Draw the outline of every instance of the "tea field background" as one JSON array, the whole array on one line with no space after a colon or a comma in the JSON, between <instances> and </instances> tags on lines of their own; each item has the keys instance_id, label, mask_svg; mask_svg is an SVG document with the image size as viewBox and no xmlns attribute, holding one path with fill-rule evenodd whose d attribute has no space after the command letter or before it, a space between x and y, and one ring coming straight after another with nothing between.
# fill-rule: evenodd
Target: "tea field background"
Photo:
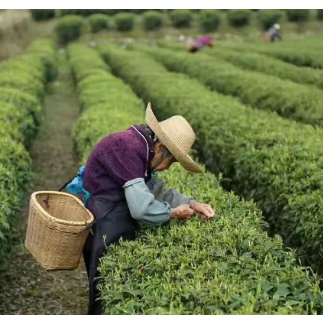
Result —
<instances>
[{"instance_id":1,"label":"tea field background","mask_svg":"<svg viewBox=\"0 0 323 323\"><path fill-rule=\"evenodd\" d=\"M183 115L191 124L197 135L193 156L207 171L201 175L187 174L177 165L161 176L168 186L212 205L217 215L213 221L202 222L196 218L186 223L175 223L159 228L143 227L136 241L123 243L118 247L109 247L100 264L101 277L99 284L105 314L322 314L322 278L323 198L322 146L323 101L322 10L137 10L122 12L105 9L95 11L38 9L34 10L0 10L1 31L0 66L0 196L0 314L87 314L87 280L84 264L72 272L47 272L29 255L24 246L30 193L39 190L56 190L84 164L93 146L104 136L143 121L145 107L150 101L159 120L177 114ZM216 33L215 47L192 54L186 52L186 42L202 33ZM281 23L283 42L264 43L262 35L271 23Z\"/></svg>"}]
</instances>

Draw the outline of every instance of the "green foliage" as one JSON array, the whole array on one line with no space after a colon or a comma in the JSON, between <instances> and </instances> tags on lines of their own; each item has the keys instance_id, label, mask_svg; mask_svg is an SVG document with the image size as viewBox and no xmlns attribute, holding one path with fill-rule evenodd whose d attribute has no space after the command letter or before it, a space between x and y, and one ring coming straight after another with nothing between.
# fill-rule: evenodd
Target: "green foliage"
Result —
<instances>
[{"instance_id":1,"label":"green foliage","mask_svg":"<svg viewBox=\"0 0 323 323\"><path fill-rule=\"evenodd\" d=\"M130 15L141 13L144 21L148 22L143 24L146 30L157 30L162 24L162 11L166 12L167 10L135 9L59 9L59 16L71 16L88 17L92 15L113 15L119 20L123 21L117 24L123 26L117 27L119 31L129 31L133 29L134 22ZM268 29L274 24L279 22L286 12L289 21L298 22L308 21L310 14L310 10L306 9L288 9L284 10L278 9L259 9L259 17L261 25L264 29ZM203 9L198 11L199 17L199 24L203 32L213 32L217 30L221 22L221 16L216 9ZM250 22L252 11L248 9L232 9L226 10L229 24L234 27L247 26ZM190 27L192 18L192 10L187 9L168 10L172 25L176 28L186 28ZM45 11L56 13L54 9L35 9L34 15L38 15L46 19ZM147 12L155 11L155 14L146 16ZM161 14L159 16L157 12ZM128 16L123 16L125 14Z\"/></svg>"},{"instance_id":2,"label":"green foliage","mask_svg":"<svg viewBox=\"0 0 323 323\"><path fill-rule=\"evenodd\" d=\"M162 175L168 187L173 187L184 194L212 204L218 216L214 221L203 222L197 219L183 223L175 222L157 229L147 228L141 232L138 240L130 242L121 242L121 247L109 247L108 256L101 259L99 289L101 290L104 314L293 314L322 314L322 296L318 287L318 279L296 264L294 252L285 252L280 237L269 238L265 232L266 224L255 204L239 200L234 194L225 193L214 176L209 173L201 174L189 174L177 165ZM100 74L96 81L97 71L95 67L93 73L76 85L84 106L84 111L73 132L73 138L84 163L91 148L105 135L128 128L131 124L143 122L143 104L124 83L107 72L104 82L104 74ZM111 62L111 66L127 78L133 84L138 80L136 91L143 88L143 83L152 87L154 111L161 111L170 103L174 114L179 110L173 106L174 96L162 96L166 88L173 94L178 93L175 83L182 89L185 85L186 77L176 77L145 56L134 53L126 53L109 47L104 49L105 57ZM84 56L88 53L93 59L94 66L99 65L99 56L94 62L94 55L83 45L69 47L69 56L75 61L74 55ZM150 81L156 77L157 87ZM171 84L166 83L173 78Z\"/></svg>"},{"instance_id":3,"label":"green foliage","mask_svg":"<svg viewBox=\"0 0 323 323\"><path fill-rule=\"evenodd\" d=\"M229 24L234 27L241 27L249 25L251 17L251 10L247 9L230 9L228 12L227 17Z\"/></svg>"},{"instance_id":4,"label":"green foliage","mask_svg":"<svg viewBox=\"0 0 323 323\"><path fill-rule=\"evenodd\" d=\"M41 107L39 101L33 96L29 95L29 94L13 88L1 88L0 94L1 110L2 111L0 119L0 124L3 125L7 123L8 125L11 124L12 128L19 130L20 136L21 134L22 141L27 148L29 148L31 143L37 132L39 126L41 122Z\"/></svg>"},{"instance_id":5,"label":"green foliage","mask_svg":"<svg viewBox=\"0 0 323 323\"><path fill-rule=\"evenodd\" d=\"M305 48L301 44L298 46L285 46L287 47L277 46L255 46L255 50L268 55L276 57L284 61L295 65L300 66L323 69L323 58L320 51L319 51L314 48Z\"/></svg>"},{"instance_id":6,"label":"green foliage","mask_svg":"<svg viewBox=\"0 0 323 323\"><path fill-rule=\"evenodd\" d=\"M199 200L207 199L216 209L219 215L217 220L202 223L197 219L184 223L173 223L169 226L142 232L138 240L130 242L121 242L121 247L110 247L106 257L102 259L100 269L102 279L99 286L103 295L104 314L171 314L175 315L246 314L292 314L318 313L322 312L321 295L319 289L306 272L296 265L293 254L282 251L283 246L280 237L270 239L260 228L259 214L252 204L240 201L235 195L225 193L220 189L214 177L209 173L202 175L188 174L177 166L170 170L162 176L169 187L181 187L184 194L193 195Z\"/></svg>"},{"instance_id":7,"label":"green foliage","mask_svg":"<svg viewBox=\"0 0 323 323\"><path fill-rule=\"evenodd\" d=\"M57 58L55 48L56 50L56 44L53 40L49 39L37 39L31 44L27 50L27 52L34 56L36 55L41 58L41 61L43 65L41 69L39 69L43 71L45 82L51 82L56 79L58 75L58 71L56 62Z\"/></svg>"},{"instance_id":8,"label":"green foliage","mask_svg":"<svg viewBox=\"0 0 323 323\"><path fill-rule=\"evenodd\" d=\"M86 17L91 15L100 13L110 15L112 15L123 12L140 13L147 11L149 9L60 9L60 14L61 16L68 15L78 15Z\"/></svg>"},{"instance_id":9,"label":"green foliage","mask_svg":"<svg viewBox=\"0 0 323 323\"><path fill-rule=\"evenodd\" d=\"M322 216L323 199L322 195L323 185L322 130L283 119L275 114L249 108L233 98L210 91L197 81L190 79L184 75L167 72L162 66L142 53L127 52L103 45L100 50L114 72L124 79L143 98L155 103L155 110L160 119L176 114L185 116L196 132L198 139L195 146L201 159L213 173L223 173L227 181L223 181L223 185L249 199L254 199L265 213L273 231L282 235L289 246L302 247L300 251L313 267L322 265L321 241L323 237ZM208 68L203 68L188 55L187 59L180 55L181 63L172 53L152 50L148 52L173 70L189 72L204 81L212 71Z\"/></svg>"},{"instance_id":10,"label":"green foliage","mask_svg":"<svg viewBox=\"0 0 323 323\"><path fill-rule=\"evenodd\" d=\"M170 17L173 27L178 28L188 28L192 25L191 24L193 17L191 11L188 9L175 9L170 12Z\"/></svg>"},{"instance_id":11,"label":"green foliage","mask_svg":"<svg viewBox=\"0 0 323 323\"><path fill-rule=\"evenodd\" d=\"M117 30L122 32L131 31L134 27L134 21L135 15L131 13L124 13L123 12L116 14L114 17Z\"/></svg>"},{"instance_id":12,"label":"green foliage","mask_svg":"<svg viewBox=\"0 0 323 323\"><path fill-rule=\"evenodd\" d=\"M85 162L88 156L89 151L97 141L106 135L108 129L115 129L112 125L118 125L118 120L122 120L126 111L131 111L136 108L139 112L143 107L143 103L133 94L132 90L121 81L110 74L107 67L97 52L83 45L77 44L73 44L68 47L68 53L69 59L75 79L76 87L79 94L79 100L83 113L74 126L73 135L73 143L78 156ZM130 125L138 121L138 116L126 119Z\"/></svg>"},{"instance_id":13,"label":"green foliage","mask_svg":"<svg viewBox=\"0 0 323 323\"><path fill-rule=\"evenodd\" d=\"M0 88L15 88L39 98L42 99L44 94L44 87L43 83L39 80L35 79L30 75L26 74L22 75L17 74L15 71L11 71L7 70L0 73Z\"/></svg>"},{"instance_id":14,"label":"green foliage","mask_svg":"<svg viewBox=\"0 0 323 323\"><path fill-rule=\"evenodd\" d=\"M246 52L241 53L241 51L217 47L217 51L210 51L207 53L225 60L235 65L248 70L252 70L279 77L283 79L288 79L297 83L309 84L323 89L323 71L307 67L298 67L275 58L256 53Z\"/></svg>"},{"instance_id":15,"label":"green foliage","mask_svg":"<svg viewBox=\"0 0 323 323\"><path fill-rule=\"evenodd\" d=\"M54 18L56 14L55 13L55 9L30 9L31 13L32 19L36 21L42 21L49 20Z\"/></svg>"},{"instance_id":16,"label":"green foliage","mask_svg":"<svg viewBox=\"0 0 323 323\"><path fill-rule=\"evenodd\" d=\"M262 9L261 8L259 18L260 16L260 22L264 30L266 30L273 26L274 24L279 23L283 15L283 14L282 10L278 9Z\"/></svg>"},{"instance_id":17,"label":"green foliage","mask_svg":"<svg viewBox=\"0 0 323 323\"><path fill-rule=\"evenodd\" d=\"M150 10L145 12L144 12L142 16L143 16L143 25L145 30L147 31L151 31L160 29L163 25L163 14L155 10Z\"/></svg>"},{"instance_id":18,"label":"green foliage","mask_svg":"<svg viewBox=\"0 0 323 323\"><path fill-rule=\"evenodd\" d=\"M56 24L55 28L55 32L58 42L64 45L68 43L78 39L81 35L85 24L85 20L82 18L78 16L74 15L68 15L59 19L59 20Z\"/></svg>"},{"instance_id":19,"label":"green foliage","mask_svg":"<svg viewBox=\"0 0 323 323\"><path fill-rule=\"evenodd\" d=\"M323 20L323 9L317 9L317 19L319 20Z\"/></svg>"},{"instance_id":20,"label":"green foliage","mask_svg":"<svg viewBox=\"0 0 323 323\"><path fill-rule=\"evenodd\" d=\"M181 53L164 49L151 50L155 57L161 60L168 68L177 72L184 72L193 77L197 78L204 84L219 92L229 95L237 96L241 101L254 107L255 108L274 111L283 116L289 118L306 123L317 125L323 125L323 93L318 89L295 83L288 80L282 80L277 77L256 72L242 70L229 63L219 59L202 54L197 55L190 55L184 52Z\"/></svg>"},{"instance_id":21,"label":"green foliage","mask_svg":"<svg viewBox=\"0 0 323 323\"><path fill-rule=\"evenodd\" d=\"M100 31L108 29L109 16L108 16L104 14L98 14L89 15L88 20L90 24L92 33L96 33Z\"/></svg>"},{"instance_id":22,"label":"green foliage","mask_svg":"<svg viewBox=\"0 0 323 323\"><path fill-rule=\"evenodd\" d=\"M31 44L27 49L25 54L4 62L0 66L0 194L1 198L0 209L0 262L2 261L5 254L9 251L11 242L11 230L22 194L31 179L31 160L27 151L36 133L41 120L41 109L40 105L44 95L44 86L47 80L48 70L53 68L55 49L54 44L50 41L40 40ZM43 49L38 46L41 44Z\"/></svg>"},{"instance_id":23,"label":"green foliage","mask_svg":"<svg viewBox=\"0 0 323 323\"><path fill-rule=\"evenodd\" d=\"M285 9L287 16L288 21L300 23L308 21L310 16L310 10L308 9Z\"/></svg>"},{"instance_id":24,"label":"green foliage","mask_svg":"<svg viewBox=\"0 0 323 323\"><path fill-rule=\"evenodd\" d=\"M97 53L89 48L88 51L78 49L84 47L73 43L73 46L69 46L67 53L72 67L73 76L75 80L75 82L79 82L85 78L94 74L98 77L100 74L105 76L108 69L107 65L103 61L99 59ZM69 54L72 53L73 55Z\"/></svg>"},{"instance_id":25,"label":"green foliage","mask_svg":"<svg viewBox=\"0 0 323 323\"><path fill-rule=\"evenodd\" d=\"M60 9L60 16L75 15L80 16L87 17L94 14L108 14L109 9Z\"/></svg>"},{"instance_id":26,"label":"green foliage","mask_svg":"<svg viewBox=\"0 0 323 323\"><path fill-rule=\"evenodd\" d=\"M250 43L246 44L241 43L237 44L230 43L227 47L236 49L240 51L244 51L250 52L250 51L262 53L271 56L273 56L291 64L299 66L309 67L323 69L323 57L321 53L321 49L316 47L321 43L317 38L312 41L306 41L298 42L298 44L291 45L278 44L274 46L270 46L261 44L254 44Z\"/></svg>"},{"instance_id":27,"label":"green foliage","mask_svg":"<svg viewBox=\"0 0 323 323\"><path fill-rule=\"evenodd\" d=\"M213 9L202 9L199 15L199 24L202 31L207 32L212 32L216 31L219 27L221 22L221 19L219 14L217 10Z\"/></svg>"}]
</instances>

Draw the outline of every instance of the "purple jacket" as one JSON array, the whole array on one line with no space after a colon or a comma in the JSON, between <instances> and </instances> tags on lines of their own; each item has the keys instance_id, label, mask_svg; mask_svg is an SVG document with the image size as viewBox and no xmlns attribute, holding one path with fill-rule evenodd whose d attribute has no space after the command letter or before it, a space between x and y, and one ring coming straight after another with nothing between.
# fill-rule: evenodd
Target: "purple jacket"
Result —
<instances>
[{"instance_id":1,"label":"purple jacket","mask_svg":"<svg viewBox=\"0 0 323 323\"><path fill-rule=\"evenodd\" d=\"M83 179L83 186L85 190L89 191L91 195L98 196L107 194L124 193L123 185L129 181L138 178L144 178L146 182L151 179L151 174L150 163L154 155L153 143L142 127L136 125L134 126L140 133L140 134L131 127L124 131L111 134L103 138L95 147L92 151L87 161ZM91 201L88 206L92 212ZM147 157L147 143L149 152ZM141 134L146 138L147 142L142 137Z\"/></svg>"},{"instance_id":2,"label":"purple jacket","mask_svg":"<svg viewBox=\"0 0 323 323\"><path fill-rule=\"evenodd\" d=\"M93 196L99 196L114 195L113 201L117 202L126 200L124 185L136 179L142 178L157 201L162 202L167 202L173 208L183 204L189 204L194 198L183 195L172 189L168 189L164 187L164 183L160 180L152 177L150 163L154 156L153 142L142 127L135 125L122 132L119 132L111 134L103 138L95 147L92 151L86 164L83 179L83 187ZM156 202L149 210L149 218L153 217L156 221L165 214L161 214L160 206ZM134 195L131 199L136 204L141 199L149 198L145 192L138 190L140 186L136 185L136 194L140 194L137 199ZM93 208L93 200L91 197L87 203L87 208L95 215ZM78 196L82 201L85 194L83 193ZM144 210L143 214L148 211Z\"/></svg>"},{"instance_id":3,"label":"purple jacket","mask_svg":"<svg viewBox=\"0 0 323 323\"><path fill-rule=\"evenodd\" d=\"M212 37L210 36L201 36L196 39L195 44L197 47L201 47L209 45L212 41Z\"/></svg>"}]
</instances>

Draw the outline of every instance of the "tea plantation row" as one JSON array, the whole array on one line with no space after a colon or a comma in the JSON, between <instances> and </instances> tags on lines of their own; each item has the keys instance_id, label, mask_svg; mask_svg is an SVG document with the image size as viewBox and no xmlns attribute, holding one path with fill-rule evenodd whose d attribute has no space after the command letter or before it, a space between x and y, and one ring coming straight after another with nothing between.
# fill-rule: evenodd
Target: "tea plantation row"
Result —
<instances>
[{"instance_id":1,"label":"tea plantation row","mask_svg":"<svg viewBox=\"0 0 323 323\"><path fill-rule=\"evenodd\" d=\"M193 55L183 52L182 53L160 48L156 49L148 47L140 46L140 49L148 53L161 62L169 69L176 72L182 72L199 79L204 84L216 91L224 94L236 96L244 103L250 105L254 108L275 111L282 116L306 123L323 126L323 92L315 87L300 84L287 80L283 80L276 76L268 75L253 71L247 71L237 67L223 60L203 54Z\"/></svg>"},{"instance_id":2,"label":"tea plantation row","mask_svg":"<svg viewBox=\"0 0 323 323\"><path fill-rule=\"evenodd\" d=\"M265 314L322 313L322 297L315 279L310 277L306 271L296 265L295 253L283 251L282 241L277 237L273 239L269 238L264 230L265 224L259 211L253 203L241 201L234 195L223 191L214 175L207 173L201 175L189 174L177 166L167 172L163 177L169 187L175 187L184 193L213 205L219 218L205 223L196 218L186 223L173 222L168 226L141 232L137 240L132 242L122 242L120 248L109 247L107 256L102 259L100 266L101 278L99 286L102 296L104 314L246 314L261 313ZM81 45L72 45L67 49L73 71L83 113L74 128L74 140L76 149L81 155L81 161L85 163L90 150L98 140L109 133L126 129L132 124L142 122L144 114L144 105L126 84L115 77L106 69L97 69L102 63L101 58L92 50ZM156 63L156 68L149 70L153 63L147 57L147 66L140 64L141 55L124 53L118 50L109 49L109 59L114 70L120 64L126 68L143 67L140 73L136 69L128 71L141 85L145 77L156 89L167 86L175 92L181 93L182 82L191 82L186 78L174 78L174 82L167 84L169 80L165 75L173 76ZM177 112L172 104L173 96L155 97L151 96L153 107L159 112L161 105L168 104L173 108L172 115ZM176 80L177 88L171 87ZM198 130L197 124L193 122L193 127ZM159 84L153 85L152 78ZM89 66L93 66L92 73Z\"/></svg>"},{"instance_id":3,"label":"tea plantation row","mask_svg":"<svg viewBox=\"0 0 323 323\"><path fill-rule=\"evenodd\" d=\"M280 118L275 114L249 108L233 98L210 91L197 81L189 78L185 75L168 72L162 65L143 53L129 52L107 45L100 48L101 53L114 72L132 86L137 95L153 102L158 116L164 118L176 114L180 114L186 117L196 131L198 140L195 146L202 160L210 170L216 173L222 172L228 180L223 182L224 186L249 199L254 199L266 215L271 227L271 231L281 234L288 245L303 247L298 251L314 266L321 266L323 255L321 244L323 237L322 215L323 199L322 193L323 185L323 153L321 148L323 143L323 130ZM168 58L162 61L168 63Z\"/></svg>"},{"instance_id":4,"label":"tea plantation row","mask_svg":"<svg viewBox=\"0 0 323 323\"><path fill-rule=\"evenodd\" d=\"M34 138L41 121L41 106L44 96L46 83L50 81L55 75L55 46L51 41L43 40L38 40L31 44L25 54L4 62L0 66L0 194L1 198L0 209L0 262L2 261L5 254L10 249L11 226L24 190L31 178L31 160L27 150Z\"/></svg>"}]
</instances>

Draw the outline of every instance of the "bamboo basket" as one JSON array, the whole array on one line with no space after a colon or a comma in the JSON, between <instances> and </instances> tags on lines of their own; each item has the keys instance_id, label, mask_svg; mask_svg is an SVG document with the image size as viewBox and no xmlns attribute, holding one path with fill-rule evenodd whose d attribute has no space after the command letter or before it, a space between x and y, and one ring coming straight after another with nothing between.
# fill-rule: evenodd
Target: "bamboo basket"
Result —
<instances>
[{"instance_id":1,"label":"bamboo basket","mask_svg":"<svg viewBox=\"0 0 323 323\"><path fill-rule=\"evenodd\" d=\"M86 209L78 198L70 194L56 191L39 191L32 194L30 199L29 210L29 214L25 245L28 250L42 267L48 270L55 270L76 269L79 265L81 259L83 247L90 230L91 225L94 220L94 218L90 211Z\"/></svg>"}]
</instances>

